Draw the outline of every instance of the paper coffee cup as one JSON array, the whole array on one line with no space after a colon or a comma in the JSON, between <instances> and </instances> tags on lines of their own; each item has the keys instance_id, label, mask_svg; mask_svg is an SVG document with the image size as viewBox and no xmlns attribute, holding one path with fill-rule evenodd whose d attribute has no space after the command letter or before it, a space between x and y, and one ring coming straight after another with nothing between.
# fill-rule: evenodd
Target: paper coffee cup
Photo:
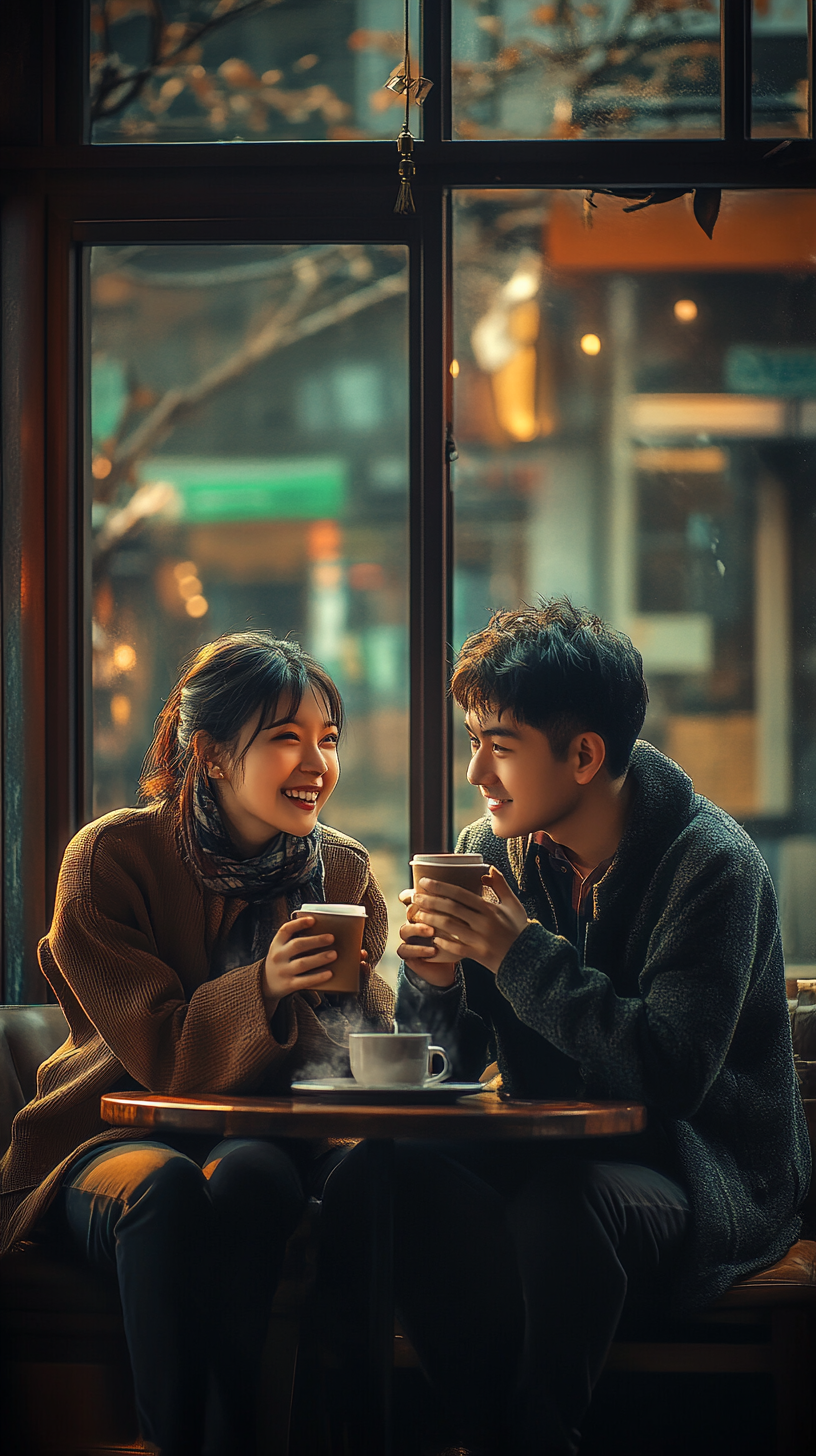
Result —
<instances>
[{"instance_id":1,"label":"paper coffee cup","mask_svg":"<svg viewBox=\"0 0 816 1456\"><path fill-rule=\"evenodd\" d=\"M320 989L331 992L359 992L361 951L366 918L365 908L359 905L329 904L321 903L304 904L293 914L293 918L306 915L313 916L316 923L302 933L310 935L332 934L334 938L333 948L337 954L337 959L325 966L332 971L332 980L324 982Z\"/></svg>"},{"instance_id":2,"label":"paper coffee cup","mask_svg":"<svg viewBox=\"0 0 816 1456\"><path fill-rule=\"evenodd\" d=\"M415 855L410 862L415 892L419 890L419 881L423 878L434 879L443 883L456 885L481 897L483 889L482 877L489 872L489 866L483 862L480 854L460 853ZM428 945L428 939L417 936L415 943ZM440 965L442 961L434 960L431 964Z\"/></svg>"},{"instance_id":3,"label":"paper coffee cup","mask_svg":"<svg viewBox=\"0 0 816 1456\"><path fill-rule=\"evenodd\" d=\"M445 883L454 884L481 896L482 892L482 877L489 872L489 866L485 864L479 854L452 854L435 854L415 855L410 862L413 874L414 889L418 891L420 878L430 878Z\"/></svg>"}]
</instances>

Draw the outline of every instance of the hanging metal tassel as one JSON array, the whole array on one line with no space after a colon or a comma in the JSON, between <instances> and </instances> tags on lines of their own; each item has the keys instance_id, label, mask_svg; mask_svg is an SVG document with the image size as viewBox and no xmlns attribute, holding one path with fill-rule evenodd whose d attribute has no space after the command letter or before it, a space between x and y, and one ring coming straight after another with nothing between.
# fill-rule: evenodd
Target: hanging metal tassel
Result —
<instances>
[{"instance_id":1,"label":"hanging metal tassel","mask_svg":"<svg viewBox=\"0 0 816 1456\"><path fill-rule=\"evenodd\" d=\"M418 105L422 104L433 83L423 76L413 78L411 74L409 38L409 0L404 1L404 59L401 65L393 70L385 86L397 94L405 96L405 117L397 142L400 185L394 209L395 214L412 214L416 211L411 184L417 173L413 155L414 139L409 126L409 110L412 97Z\"/></svg>"},{"instance_id":2,"label":"hanging metal tassel","mask_svg":"<svg viewBox=\"0 0 816 1456\"><path fill-rule=\"evenodd\" d=\"M400 183L398 195L394 208L395 214L413 214L416 210L412 193L411 182L415 176L416 169L413 157L414 138L408 129L406 121L397 140L397 145L399 156L399 173Z\"/></svg>"}]
</instances>

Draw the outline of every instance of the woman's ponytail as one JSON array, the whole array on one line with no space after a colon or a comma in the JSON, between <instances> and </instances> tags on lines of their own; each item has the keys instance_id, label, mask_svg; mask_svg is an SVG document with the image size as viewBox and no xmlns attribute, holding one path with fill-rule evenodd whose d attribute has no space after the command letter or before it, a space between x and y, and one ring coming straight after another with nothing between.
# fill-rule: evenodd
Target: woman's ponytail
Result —
<instances>
[{"instance_id":1,"label":"woman's ponytail","mask_svg":"<svg viewBox=\"0 0 816 1456\"><path fill-rule=\"evenodd\" d=\"M184 773L184 762L187 756L181 742L183 735L181 707L183 688L183 678L171 692L156 722L153 739L144 760L140 781L140 794L145 801L176 798Z\"/></svg>"}]
</instances>

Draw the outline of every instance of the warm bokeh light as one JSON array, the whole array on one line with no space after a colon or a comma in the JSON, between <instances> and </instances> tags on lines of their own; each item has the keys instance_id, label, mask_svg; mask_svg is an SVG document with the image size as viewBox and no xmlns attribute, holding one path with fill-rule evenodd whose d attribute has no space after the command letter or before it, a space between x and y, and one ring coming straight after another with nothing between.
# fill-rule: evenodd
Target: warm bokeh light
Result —
<instances>
[{"instance_id":1,"label":"warm bokeh light","mask_svg":"<svg viewBox=\"0 0 816 1456\"><path fill-rule=\"evenodd\" d=\"M194 618L201 618L208 612L208 603L203 595L197 594L188 599L185 605L187 614Z\"/></svg>"},{"instance_id":2,"label":"warm bokeh light","mask_svg":"<svg viewBox=\"0 0 816 1456\"><path fill-rule=\"evenodd\" d=\"M198 572L197 564L193 561L180 561L174 568L174 574L177 580L181 581L183 579L192 576L197 576Z\"/></svg>"},{"instance_id":3,"label":"warm bokeh light","mask_svg":"<svg viewBox=\"0 0 816 1456\"><path fill-rule=\"evenodd\" d=\"M181 597L187 602L201 595L202 588L202 582L196 575L188 575L179 580L178 587Z\"/></svg>"},{"instance_id":4,"label":"warm bokeh light","mask_svg":"<svg viewBox=\"0 0 816 1456\"><path fill-rule=\"evenodd\" d=\"M449 371L452 377L455 378L459 377L460 368L458 360L453 359L449 366Z\"/></svg>"},{"instance_id":5,"label":"warm bokeh light","mask_svg":"<svg viewBox=\"0 0 816 1456\"><path fill-rule=\"evenodd\" d=\"M130 722L131 714L131 699L125 694L114 694L110 702L110 710L113 723L118 727L125 727Z\"/></svg>"},{"instance_id":6,"label":"warm bokeh light","mask_svg":"<svg viewBox=\"0 0 816 1456\"><path fill-rule=\"evenodd\" d=\"M135 667L137 659L135 650L130 644L120 643L114 648L113 657L114 667L120 672L129 672Z\"/></svg>"},{"instance_id":7,"label":"warm bokeh light","mask_svg":"<svg viewBox=\"0 0 816 1456\"><path fill-rule=\"evenodd\" d=\"M586 355L595 356L599 354L601 350L601 340L595 333L588 333L581 337L580 342L580 348Z\"/></svg>"},{"instance_id":8,"label":"warm bokeh light","mask_svg":"<svg viewBox=\"0 0 816 1456\"><path fill-rule=\"evenodd\" d=\"M95 479L105 479L111 473L112 467L112 461L103 455L99 455L93 461L91 469Z\"/></svg>"},{"instance_id":9,"label":"warm bokeh light","mask_svg":"<svg viewBox=\"0 0 816 1456\"><path fill-rule=\"evenodd\" d=\"M695 302L690 299L681 299L675 302L673 311L677 320L683 322L690 322L696 319L698 315L698 308Z\"/></svg>"}]
</instances>

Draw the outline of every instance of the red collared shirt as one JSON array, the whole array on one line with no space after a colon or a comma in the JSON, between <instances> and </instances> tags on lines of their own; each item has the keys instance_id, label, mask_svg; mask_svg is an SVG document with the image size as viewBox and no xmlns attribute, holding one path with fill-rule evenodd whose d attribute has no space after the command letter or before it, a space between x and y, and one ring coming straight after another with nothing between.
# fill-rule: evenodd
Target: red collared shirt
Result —
<instances>
[{"instance_id":1,"label":"red collared shirt","mask_svg":"<svg viewBox=\"0 0 816 1456\"><path fill-rule=\"evenodd\" d=\"M593 919L594 911L592 896L593 887L600 881L612 862L612 855L593 868L586 876L582 876L570 859L562 846L556 842L544 831L537 831L532 836L532 841L545 849L560 871L564 874L568 870L572 872L571 889L571 899L572 907L581 920Z\"/></svg>"}]
</instances>

